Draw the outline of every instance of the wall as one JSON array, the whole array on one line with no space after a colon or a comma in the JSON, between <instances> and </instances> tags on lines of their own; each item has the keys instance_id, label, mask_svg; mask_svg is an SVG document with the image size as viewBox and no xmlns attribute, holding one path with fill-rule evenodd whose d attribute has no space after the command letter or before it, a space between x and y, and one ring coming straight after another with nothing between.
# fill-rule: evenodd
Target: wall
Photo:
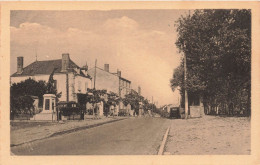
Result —
<instances>
[{"instance_id":1,"label":"wall","mask_svg":"<svg viewBox=\"0 0 260 165\"><path fill-rule=\"evenodd\" d=\"M88 78L77 75L74 74L74 73L70 73L68 74L69 84L69 101L73 101L77 102L77 93L81 93L85 94L87 91L86 86L85 86L87 82L88 89L89 87L90 89L92 85L91 84L91 80ZM67 90L66 89L66 76L65 79L64 83L65 87L63 89ZM65 100L63 101L66 101L66 90L65 93Z\"/></svg>"},{"instance_id":2,"label":"wall","mask_svg":"<svg viewBox=\"0 0 260 165\"><path fill-rule=\"evenodd\" d=\"M121 97L124 98L126 94L129 94L131 90L131 83L122 79L120 79L120 84L119 82L121 91Z\"/></svg>"},{"instance_id":3,"label":"wall","mask_svg":"<svg viewBox=\"0 0 260 165\"><path fill-rule=\"evenodd\" d=\"M84 93L84 95L87 91L87 88L91 88L90 89L92 88L92 84L90 83L92 83L90 79L80 76L76 76L75 81L75 89L76 93Z\"/></svg>"},{"instance_id":4,"label":"wall","mask_svg":"<svg viewBox=\"0 0 260 165\"><path fill-rule=\"evenodd\" d=\"M74 76L70 76L75 79L74 80L70 80L72 84L70 85L75 87L74 88L73 90L75 91L71 91L75 93L73 96L71 96L73 99L73 101L77 101L77 93L79 93L86 94L87 90L87 88L91 88L90 89L92 88L91 80L85 77L79 76L78 75L76 76L72 77Z\"/></svg>"},{"instance_id":5,"label":"wall","mask_svg":"<svg viewBox=\"0 0 260 165\"><path fill-rule=\"evenodd\" d=\"M77 97L75 91L75 75L73 73L69 73L68 75L69 87L69 101L77 101Z\"/></svg>"},{"instance_id":6,"label":"wall","mask_svg":"<svg viewBox=\"0 0 260 165\"><path fill-rule=\"evenodd\" d=\"M68 74L69 84L69 101L77 101L77 93L86 93L86 91L85 84L87 83L90 89L91 87L91 80L87 78L80 76L76 76L72 73L70 73ZM56 80L57 80L57 89L58 93L62 92L61 96L59 99L59 101L66 101L66 92L67 94L66 87L66 74L62 73L60 74L54 74L53 79ZM30 78L35 79L33 80L38 81L42 80L48 83L49 75L36 75L34 76L27 76L15 77L11 77L11 84L16 83L18 83L27 79ZM81 85L81 87L79 87L79 86L79 81ZM81 89L81 91L78 90Z\"/></svg>"},{"instance_id":7,"label":"wall","mask_svg":"<svg viewBox=\"0 0 260 165\"><path fill-rule=\"evenodd\" d=\"M118 76L111 73L105 71L99 68L96 68L96 89L103 90L101 89L105 89L109 92L110 91L119 94L119 78ZM88 73L92 78L92 86L94 89L94 78L95 68L93 68L89 70Z\"/></svg>"}]
</instances>

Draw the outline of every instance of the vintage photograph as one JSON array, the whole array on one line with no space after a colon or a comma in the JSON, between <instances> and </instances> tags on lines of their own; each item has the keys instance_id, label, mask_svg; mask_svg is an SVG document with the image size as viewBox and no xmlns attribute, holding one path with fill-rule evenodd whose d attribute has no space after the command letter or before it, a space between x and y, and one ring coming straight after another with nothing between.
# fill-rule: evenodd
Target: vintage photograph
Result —
<instances>
[{"instance_id":1,"label":"vintage photograph","mask_svg":"<svg viewBox=\"0 0 260 165\"><path fill-rule=\"evenodd\" d=\"M10 156L55 155L251 155L251 149L251 22L252 17L250 9L159 9L124 9L102 10L10 10L10 151Z\"/></svg>"}]
</instances>

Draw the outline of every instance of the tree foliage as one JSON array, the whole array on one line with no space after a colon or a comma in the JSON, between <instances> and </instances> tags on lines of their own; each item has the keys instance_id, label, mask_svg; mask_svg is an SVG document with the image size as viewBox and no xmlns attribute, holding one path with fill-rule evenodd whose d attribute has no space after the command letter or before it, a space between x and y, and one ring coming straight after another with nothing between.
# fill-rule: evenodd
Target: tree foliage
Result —
<instances>
[{"instance_id":1,"label":"tree foliage","mask_svg":"<svg viewBox=\"0 0 260 165\"><path fill-rule=\"evenodd\" d=\"M175 44L186 57L187 63L187 79L186 86L184 86L183 79L183 63L174 71L173 77L171 80L171 86L173 90L179 86L181 91L186 88L189 93L197 93L202 96L205 104L216 107L222 104L228 105L232 103L236 106L241 109L246 105L249 112L250 111L251 81L251 10L195 10L193 16L182 16L176 23L178 38Z\"/></svg>"},{"instance_id":2,"label":"tree foliage","mask_svg":"<svg viewBox=\"0 0 260 165\"><path fill-rule=\"evenodd\" d=\"M109 92L107 96L107 99L106 104L109 106L114 106L118 105L121 99L119 98L121 97L117 96L119 95L113 92Z\"/></svg>"},{"instance_id":3,"label":"tree foliage","mask_svg":"<svg viewBox=\"0 0 260 165\"><path fill-rule=\"evenodd\" d=\"M98 103L102 101L105 101L105 96L107 92L107 90L102 90L92 89L88 88L87 90L86 97L86 101L88 101L90 103L94 104Z\"/></svg>"},{"instance_id":4,"label":"tree foliage","mask_svg":"<svg viewBox=\"0 0 260 165\"><path fill-rule=\"evenodd\" d=\"M138 114L139 108L139 102L142 102L144 99L144 97L139 95L138 93L132 92L130 93L125 95L125 98L123 100L124 105L126 105L130 104L132 109Z\"/></svg>"},{"instance_id":5,"label":"tree foliage","mask_svg":"<svg viewBox=\"0 0 260 165\"><path fill-rule=\"evenodd\" d=\"M33 104L34 100L30 97L33 96L37 96L39 99L39 106L42 106L43 102L43 95L47 93L47 83L44 81L36 81L30 78L29 78L24 81L17 83L12 84L10 88L10 104L11 116L13 116L17 114L32 114L34 109ZM61 93L57 94L57 90L53 88L49 92L54 94L58 97L57 98L61 96Z\"/></svg>"},{"instance_id":6,"label":"tree foliage","mask_svg":"<svg viewBox=\"0 0 260 165\"><path fill-rule=\"evenodd\" d=\"M30 78L28 79L26 79L26 80L19 83L16 83L12 84L10 90L11 100L12 102L12 98L15 98L19 96L38 96L40 105L42 105L43 97L47 90L47 86L46 82L42 81L38 81L38 82Z\"/></svg>"}]
</instances>

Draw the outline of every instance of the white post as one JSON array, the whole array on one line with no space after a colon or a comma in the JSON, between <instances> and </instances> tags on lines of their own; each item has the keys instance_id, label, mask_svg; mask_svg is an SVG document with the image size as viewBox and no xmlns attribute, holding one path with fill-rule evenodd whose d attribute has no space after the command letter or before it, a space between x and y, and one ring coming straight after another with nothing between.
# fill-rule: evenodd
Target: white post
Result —
<instances>
[{"instance_id":1,"label":"white post","mask_svg":"<svg viewBox=\"0 0 260 165\"><path fill-rule=\"evenodd\" d=\"M187 76L187 68L186 59L186 55L184 55L184 78L185 92L185 119L189 118L188 117L188 95L186 87L187 83L186 84Z\"/></svg>"}]
</instances>

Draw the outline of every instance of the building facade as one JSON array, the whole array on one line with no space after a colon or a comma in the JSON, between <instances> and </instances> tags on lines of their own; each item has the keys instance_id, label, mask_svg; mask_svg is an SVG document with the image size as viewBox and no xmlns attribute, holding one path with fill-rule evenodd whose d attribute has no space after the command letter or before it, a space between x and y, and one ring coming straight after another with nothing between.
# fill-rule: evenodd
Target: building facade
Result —
<instances>
[{"instance_id":1,"label":"building facade","mask_svg":"<svg viewBox=\"0 0 260 165\"><path fill-rule=\"evenodd\" d=\"M127 93L128 95L131 91L131 81L130 81L126 79L121 76L121 71L117 71L116 73L111 73L109 70L109 64L105 64L103 69L96 67L89 69L88 73L93 79L92 84L93 88L95 86L96 89L102 90L104 89L108 91L106 92L113 92L117 94L118 94L119 97L124 98Z\"/></svg>"},{"instance_id":2,"label":"building facade","mask_svg":"<svg viewBox=\"0 0 260 165\"><path fill-rule=\"evenodd\" d=\"M87 65L83 67L80 67L73 62L70 58L69 54L62 54L62 59L55 60L41 61L36 61L32 63L25 67L23 65L23 57L17 57L17 72L11 75L11 84L20 82L30 78L38 81L42 80L48 82L50 74L54 71L53 78L55 83L54 84L58 92L62 92L61 97L58 101L73 101L77 102L77 93L86 93L88 88L92 88L92 77L88 74L88 70Z\"/></svg>"},{"instance_id":3,"label":"building facade","mask_svg":"<svg viewBox=\"0 0 260 165\"><path fill-rule=\"evenodd\" d=\"M104 69L102 69L98 67L91 68L88 72L91 77L93 77L92 85L93 89L94 87L99 90L107 90L107 92L113 92L117 94L120 98L124 98L125 96L131 92L131 81L130 81L126 79L121 76L121 71L117 70L117 72L115 73L111 73L109 70L109 64L104 64ZM131 107L130 105L126 106L124 105L122 101L120 101L118 106L115 107L115 114L119 115L118 114L120 111L125 111L126 113L130 113L131 109Z\"/></svg>"}]
</instances>

